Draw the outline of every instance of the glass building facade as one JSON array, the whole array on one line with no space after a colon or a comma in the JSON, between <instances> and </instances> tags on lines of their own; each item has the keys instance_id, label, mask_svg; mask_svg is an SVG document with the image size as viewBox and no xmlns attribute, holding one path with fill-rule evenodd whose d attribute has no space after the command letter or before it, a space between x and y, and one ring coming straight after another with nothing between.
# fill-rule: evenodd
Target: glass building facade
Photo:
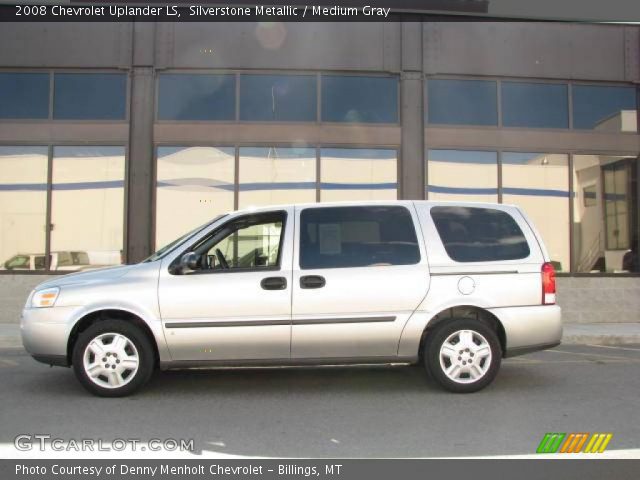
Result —
<instances>
[{"instance_id":1,"label":"glass building facade","mask_svg":"<svg viewBox=\"0 0 640 480\"><path fill-rule=\"evenodd\" d=\"M187 40L170 63L142 72L86 66L77 69L0 67L0 269L11 272L61 272L134 261L223 212L255 206L317 201L418 199L508 203L520 206L537 227L559 272L570 275L596 274L631 275L638 273L638 86L632 81L601 79L591 73L562 76L553 71L527 75L483 62L481 68L450 66L446 55L435 67L426 56L420 72L406 73L398 52L374 69L361 46L353 45L355 64L339 56L314 63L302 55L324 57L322 50L305 51L289 44L288 55L264 46L267 65L231 59L201 60L204 53L187 49ZM137 252L131 247L134 234L149 240ZM418 157L406 147L408 137L421 153ZM420 186L417 192L406 186L413 181ZM146 161L143 175L137 167Z\"/></svg>"}]
</instances>

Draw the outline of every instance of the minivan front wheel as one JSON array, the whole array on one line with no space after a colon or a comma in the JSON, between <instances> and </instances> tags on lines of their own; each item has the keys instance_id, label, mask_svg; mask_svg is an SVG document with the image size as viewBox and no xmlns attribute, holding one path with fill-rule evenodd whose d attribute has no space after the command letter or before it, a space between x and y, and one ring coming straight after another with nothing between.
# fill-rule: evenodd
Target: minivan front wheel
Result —
<instances>
[{"instance_id":1,"label":"minivan front wheel","mask_svg":"<svg viewBox=\"0 0 640 480\"><path fill-rule=\"evenodd\" d=\"M493 329L483 323L474 320L460 319L444 322L429 335L425 344L424 356L426 367L432 378L439 384L447 390L458 393L469 393L477 391L487 386L496 376L500 366L502 354L498 337Z\"/></svg>"},{"instance_id":2,"label":"minivan front wheel","mask_svg":"<svg viewBox=\"0 0 640 480\"><path fill-rule=\"evenodd\" d=\"M97 322L92 325L80 335L73 349L73 366L75 374L84 387L92 393L100 396L111 397L125 396L135 391L148 381L153 371L154 360L152 347L146 335L136 326L126 321L113 319Z\"/></svg>"}]
</instances>

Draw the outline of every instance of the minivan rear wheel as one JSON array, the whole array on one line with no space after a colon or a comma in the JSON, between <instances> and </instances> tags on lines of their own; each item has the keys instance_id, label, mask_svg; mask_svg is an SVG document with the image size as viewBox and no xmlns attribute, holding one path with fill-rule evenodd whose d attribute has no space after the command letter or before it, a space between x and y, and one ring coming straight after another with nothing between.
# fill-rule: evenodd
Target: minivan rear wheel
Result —
<instances>
[{"instance_id":1,"label":"minivan rear wheel","mask_svg":"<svg viewBox=\"0 0 640 480\"><path fill-rule=\"evenodd\" d=\"M457 393L471 393L482 389L492 382L499 370L502 354L500 343L495 331L485 324L478 321L466 319L454 319L437 326L428 336L424 346L423 356L428 373L438 384L450 391Z\"/></svg>"},{"instance_id":2,"label":"minivan rear wheel","mask_svg":"<svg viewBox=\"0 0 640 480\"><path fill-rule=\"evenodd\" d=\"M73 349L72 360L74 371L81 384L89 391L95 395L107 397L117 397L129 395L146 383L153 373L154 359L152 346L146 335L136 326L123 320L114 319L96 322L81 333Z\"/></svg>"}]
</instances>

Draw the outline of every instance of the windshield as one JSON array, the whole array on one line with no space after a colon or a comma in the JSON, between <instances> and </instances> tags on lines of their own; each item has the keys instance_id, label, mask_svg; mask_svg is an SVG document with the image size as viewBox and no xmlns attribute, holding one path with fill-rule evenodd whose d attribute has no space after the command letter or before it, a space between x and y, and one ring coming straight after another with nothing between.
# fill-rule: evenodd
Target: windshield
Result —
<instances>
[{"instance_id":1,"label":"windshield","mask_svg":"<svg viewBox=\"0 0 640 480\"><path fill-rule=\"evenodd\" d=\"M141 262L145 263L152 262L160 259L167 255L171 251L175 248L183 243L188 239L206 228L227 215L219 215L210 221L192 230L184 235L164 246L158 250L153 254Z\"/></svg>"},{"instance_id":2,"label":"windshield","mask_svg":"<svg viewBox=\"0 0 640 480\"><path fill-rule=\"evenodd\" d=\"M5 264L7 268L12 268L29 267L30 259L29 255L17 255L9 259Z\"/></svg>"}]
</instances>

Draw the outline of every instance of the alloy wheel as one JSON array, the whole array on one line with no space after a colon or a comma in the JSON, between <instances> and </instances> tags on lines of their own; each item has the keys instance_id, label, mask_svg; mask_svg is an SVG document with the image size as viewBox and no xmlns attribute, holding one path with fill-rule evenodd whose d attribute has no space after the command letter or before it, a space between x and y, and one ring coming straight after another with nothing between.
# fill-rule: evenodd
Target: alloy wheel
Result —
<instances>
[{"instance_id":1,"label":"alloy wheel","mask_svg":"<svg viewBox=\"0 0 640 480\"><path fill-rule=\"evenodd\" d=\"M485 337L476 331L470 330L459 330L449 335L441 345L439 355L440 365L445 375L451 380L457 383L466 384L476 382L486 375L491 365L492 359L491 347Z\"/></svg>"},{"instance_id":2,"label":"alloy wheel","mask_svg":"<svg viewBox=\"0 0 640 480\"><path fill-rule=\"evenodd\" d=\"M104 333L97 336L90 341L85 349L83 356L83 367L88 378L98 386L111 389L120 388L129 383L135 376L138 370L140 360L137 348L131 340L121 333Z\"/></svg>"}]
</instances>

